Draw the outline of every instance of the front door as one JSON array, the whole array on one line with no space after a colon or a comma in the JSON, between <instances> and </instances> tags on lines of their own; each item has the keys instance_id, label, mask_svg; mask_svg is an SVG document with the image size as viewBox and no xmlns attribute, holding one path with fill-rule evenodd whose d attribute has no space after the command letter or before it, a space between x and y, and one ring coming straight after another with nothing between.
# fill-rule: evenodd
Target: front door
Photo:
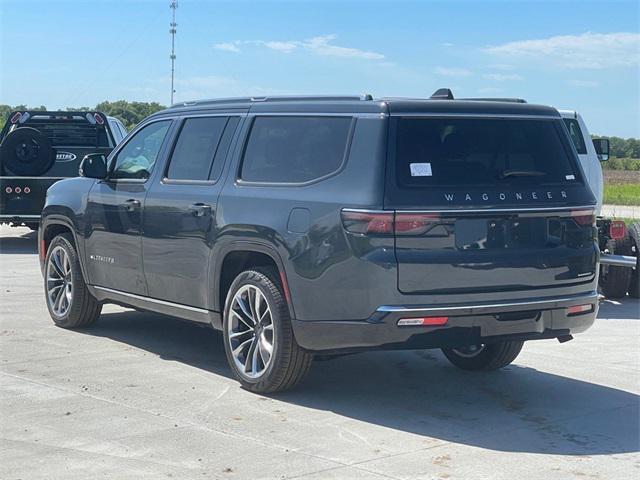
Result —
<instances>
[{"instance_id":1,"label":"front door","mask_svg":"<svg viewBox=\"0 0 640 480\"><path fill-rule=\"evenodd\" d=\"M209 278L212 245L217 236L216 217L217 202L222 185L221 176L226 158L239 120L238 116L208 116L183 119L171 156L162 175L162 180L154 182L148 194L145 205L143 245L144 268L149 296L176 303L205 309L210 307L211 289Z\"/></svg>"},{"instance_id":2,"label":"front door","mask_svg":"<svg viewBox=\"0 0 640 480\"><path fill-rule=\"evenodd\" d=\"M146 295L146 287L142 265L141 234L142 230L143 208L149 185L149 179L159 155L172 120L163 120L148 124L140 129L111 159L109 177L105 180L96 182L89 194L86 210L85 252L87 260L87 271L91 284L135 294Z\"/></svg>"}]
</instances>

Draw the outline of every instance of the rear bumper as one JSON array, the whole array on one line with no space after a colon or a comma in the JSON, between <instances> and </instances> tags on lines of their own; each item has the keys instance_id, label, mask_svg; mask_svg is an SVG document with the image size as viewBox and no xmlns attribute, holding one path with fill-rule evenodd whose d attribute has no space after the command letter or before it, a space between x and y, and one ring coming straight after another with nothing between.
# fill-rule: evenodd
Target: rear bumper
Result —
<instances>
[{"instance_id":1,"label":"rear bumper","mask_svg":"<svg viewBox=\"0 0 640 480\"><path fill-rule=\"evenodd\" d=\"M45 203L47 189L62 178L54 177L0 177L0 223L6 223L11 222L17 224L24 222L38 223L41 213Z\"/></svg>"},{"instance_id":2,"label":"rear bumper","mask_svg":"<svg viewBox=\"0 0 640 480\"><path fill-rule=\"evenodd\" d=\"M583 294L552 298L467 305L460 304L443 307L417 306L380 306L369 319L358 321L293 321L294 334L299 346L312 351L335 352L354 351L365 349L417 349L451 347L508 340L527 340L553 338L583 332L594 323L598 308L598 294L594 291ZM434 316L448 316L447 324L440 326L398 326L397 322L402 318L433 317ZM592 303L593 310L587 313L568 315L567 307Z\"/></svg>"}]
</instances>

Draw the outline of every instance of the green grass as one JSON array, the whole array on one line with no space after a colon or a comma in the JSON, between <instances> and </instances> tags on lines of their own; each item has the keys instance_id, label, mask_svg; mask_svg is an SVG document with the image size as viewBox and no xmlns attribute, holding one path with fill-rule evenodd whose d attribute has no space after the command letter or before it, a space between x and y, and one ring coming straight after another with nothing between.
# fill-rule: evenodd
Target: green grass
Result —
<instances>
[{"instance_id":1,"label":"green grass","mask_svg":"<svg viewBox=\"0 0 640 480\"><path fill-rule=\"evenodd\" d=\"M625 205L629 205L640 206L640 184L634 184L631 183L627 184L605 184L604 189L604 204Z\"/></svg>"}]
</instances>

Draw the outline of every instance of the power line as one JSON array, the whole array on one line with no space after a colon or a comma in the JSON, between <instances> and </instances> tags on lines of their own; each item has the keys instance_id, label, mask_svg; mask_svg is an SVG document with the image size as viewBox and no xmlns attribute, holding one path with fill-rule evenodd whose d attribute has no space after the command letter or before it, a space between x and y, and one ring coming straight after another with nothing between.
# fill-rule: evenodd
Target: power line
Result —
<instances>
[{"instance_id":1,"label":"power line","mask_svg":"<svg viewBox=\"0 0 640 480\"><path fill-rule=\"evenodd\" d=\"M171 45L171 52L170 56L171 62L171 100L170 104L173 105L174 101L174 96L175 90L174 86L175 64L176 55L175 54L175 36L177 31L176 14L176 10L178 6L177 0L173 0L170 5L170 7L172 10L172 22L170 23Z\"/></svg>"}]
</instances>

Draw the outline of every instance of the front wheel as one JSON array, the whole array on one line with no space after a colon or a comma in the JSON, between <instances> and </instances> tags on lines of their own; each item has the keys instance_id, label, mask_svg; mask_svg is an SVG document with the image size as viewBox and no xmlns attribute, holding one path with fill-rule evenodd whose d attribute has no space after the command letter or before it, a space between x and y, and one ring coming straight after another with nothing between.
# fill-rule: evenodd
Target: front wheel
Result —
<instances>
[{"instance_id":1,"label":"front wheel","mask_svg":"<svg viewBox=\"0 0 640 480\"><path fill-rule=\"evenodd\" d=\"M227 360L233 372L244 388L257 393L271 393L290 389L302 379L309 369L312 359L312 355L298 346L293 334L288 308L277 275L272 269L261 268L242 272L238 275L230 287L225 304L223 332Z\"/></svg>"},{"instance_id":2,"label":"front wheel","mask_svg":"<svg viewBox=\"0 0 640 480\"><path fill-rule=\"evenodd\" d=\"M88 290L82 274L78 257L73 240L70 234L61 234L54 238L48 249L45 262L44 279L47 304L50 315L56 325L65 328L78 328L87 326L95 322L100 314L102 306Z\"/></svg>"},{"instance_id":3,"label":"front wheel","mask_svg":"<svg viewBox=\"0 0 640 480\"><path fill-rule=\"evenodd\" d=\"M496 370L505 367L514 361L519 354L523 346L524 341L507 341L488 344L481 344L452 348L446 348L442 350L447 359L454 365L462 369L475 371L482 370Z\"/></svg>"}]
</instances>

